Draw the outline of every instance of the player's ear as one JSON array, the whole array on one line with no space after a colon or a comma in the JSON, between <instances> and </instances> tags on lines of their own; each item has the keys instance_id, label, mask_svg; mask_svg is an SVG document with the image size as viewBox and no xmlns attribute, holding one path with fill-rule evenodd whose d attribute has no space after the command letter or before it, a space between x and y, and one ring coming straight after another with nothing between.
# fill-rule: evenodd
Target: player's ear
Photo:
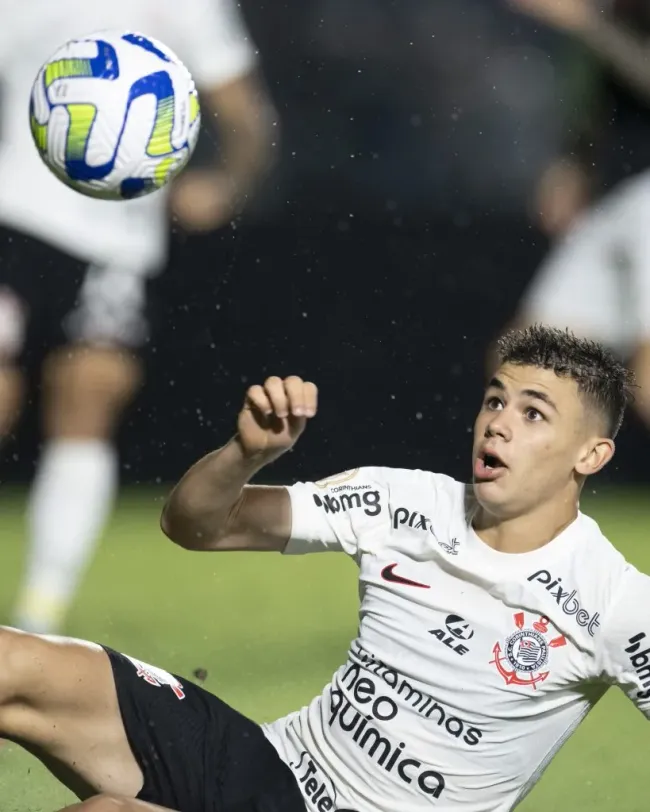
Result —
<instances>
[{"instance_id":1,"label":"player's ear","mask_svg":"<svg viewBox=\"0 0 650 812\"><path fill-rule=\"evenodd\" d=\"M575 471L582 476L590 476L600 471L613 457L615 450L615 445L613 440L609 438L598 437L594 438L593 437L581 447L575 467Z\"/></svg>"}]
</instances>

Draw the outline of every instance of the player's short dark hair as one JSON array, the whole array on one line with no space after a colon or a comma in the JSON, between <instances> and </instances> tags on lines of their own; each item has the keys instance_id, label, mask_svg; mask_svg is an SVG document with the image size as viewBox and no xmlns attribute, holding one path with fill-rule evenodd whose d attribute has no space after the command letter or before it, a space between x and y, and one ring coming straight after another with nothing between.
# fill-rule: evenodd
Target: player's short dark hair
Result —
<instances>
[{"instance_id":1,"label":"player's short dark hair","mask_svg":"<svg viewBox=\"0 0 650 812\"><path fill-rule=\"evenodd\" d=\"M626 407L633 399L634 376L612 353L599 343L578 337L568 330L563 330L542 325L534 325L525 329L509 331L498 340L497 349L500 363L532 366L551 370L559 376L569 377L575 381L579 392L588 404L600 412L605 419L609 438L614 438L621 427Z\"/></svg>"}]
</instances>

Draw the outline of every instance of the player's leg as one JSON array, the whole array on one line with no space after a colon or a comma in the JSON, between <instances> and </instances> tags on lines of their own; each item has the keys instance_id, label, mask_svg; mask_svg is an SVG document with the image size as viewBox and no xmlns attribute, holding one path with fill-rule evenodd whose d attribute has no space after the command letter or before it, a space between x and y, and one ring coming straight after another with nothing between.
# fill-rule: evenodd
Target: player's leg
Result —
<instances>
[{"instance_id":1,"label":"player's leg","mask_svg":"<svg viewBox=\"0 0 650 812\"><path fill-rule=\"evenodd\" d=\"M81 800L103 792L135 798L143 785L143 775L129 744L122 720L111 663L106 651L92 644L60 638L43 638L0 626L0 738L7 738L23 746L36 756Z\"/></svg>"},{"instance_id":2,"label":"player's leg","mask_svg":"<svg viewBox=\"0 0 650 812\"><path fill-rule=\"evenodd\" d=\"M11 434L21 414L24 394L24 378L23 373L16 362L14 357L2 351L0 337L0 445L2 440ZM0 320L2 317L2 306L0 302Z\"/></svg>"},{"instance_id":3,"label":"player's leg","mask_svg":"<svg viewBox=\"0 0 650 812\"><path fill-rule=\"evenodd\" d=\"M0 443L11 433L20 415L23 401L24 379L19 359L23 349L28 318L29 307L27 296L34 281L29 269L30 243L18 233L0 226Z\"/></svg>"},{"instance_id":4,"label":"player's leg","mask_svg":"<svg viewBox=\"0 0 650 812\"><path fill-rule=\"evenodd\" d=\"M156 805L142 801L128 798L106 795L98 795L80 803L65 807L59 812L172 812L169 808Z\"/></svg>"},{"instance_id":5,"label":"player's leg","mask_svg":"<svg viewBox=\"0 0 650 812\"><path fill-rule=\"evenodd\" d=\"M66 330L70 343L50 353L43 368L43 424L45 442L30 497L27 571L14 614L14 625L24 629L45 633L58 632L73 599L80 580L92 556L113 503L118 479L118 462L114 436L124 410L140 387L141 363L133 348L144 338L144 280L142 275L120 268L91 267L85 277L78 303L66 321Z\"/></svg>"},{"instance_id":6,"label":"player's leg","mask_svg":"<svg viewBox=\"0 0 650 812\"><path fill-rule=\"evenodd\" d=\"M80 641L42 637L0 627L0 737L9 738L33 753L83 801L99 794L139 800L182 812L214 812L260 810L271 812L304 812L305 805L296 779L260 727L196 684L117 652ZM132 805L123 807L125 812L146 812Z\"/></svg>"}]
</instances>

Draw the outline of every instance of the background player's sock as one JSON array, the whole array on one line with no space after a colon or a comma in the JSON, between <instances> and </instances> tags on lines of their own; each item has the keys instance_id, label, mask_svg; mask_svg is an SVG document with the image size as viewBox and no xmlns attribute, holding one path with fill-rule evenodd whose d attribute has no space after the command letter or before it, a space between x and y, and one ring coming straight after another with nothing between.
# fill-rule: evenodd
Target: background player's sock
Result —
<instances>
[{"instance_id":1,"label":"background player's sock","mask_svg":"<svg viewBox=\"0 0 650 812\"><path fill-rule=\"evenodd\" d=\"M118 479L117 454L111 444L98 440L60 440L46 444L32 488L28 509L29 540L26 573L14 612L13 625L25 630L43 633L56 633L62 623L97 543L113 501Z\"/></svg>"}]
</instances>

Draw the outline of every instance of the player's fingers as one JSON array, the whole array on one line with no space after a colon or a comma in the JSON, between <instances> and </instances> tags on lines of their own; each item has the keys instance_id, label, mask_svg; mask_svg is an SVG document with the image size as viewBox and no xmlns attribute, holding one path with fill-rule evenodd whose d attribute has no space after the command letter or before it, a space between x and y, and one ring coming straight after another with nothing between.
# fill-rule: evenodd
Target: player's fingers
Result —
<instances>
[{"instance_id":1,"label":"player's fingers","mask_svg":"<svg viewBox=\"0 0 650 812\"><path fill-rule=\"evenodd\" d=\"M285 385L283 380L276 376L271 376L264 382L264 389L267 396L271 403L274 412L278 418L286 418L289 412L288 399L285 389Z\"/></svg>"},{"instance_id":2,"label":"player's fingers","mask_svg":"<svg viewBox=\"0 0 650 812\"><path fill-rule=\"evenodd\" d=\"M304 384L301 378L297 376L289 376L284 381L285 391L287 395L289 412L293 416L302 418L305 414L304 389Z\"/></svg>"},{"instance_id":3,"label":"player's fingers","mask_svg":"<svg viewBox=\"0 0 650 812\"><path fill-rule=\"evenodd\" d=\"M303 396L304 400L305 416L309 417L313 417L316 413L318 406L318 390L316 386L313 382L308 381L303 383Z\"/></svg>"},{"instance_id":4,"label":"player's fingers","mask_svg":"<svg viewBox=\"0 0 650 812\"><path fill-rule=\"evenodd\" d=\"M272 414L273 410L272 404L263 387L259 385L253 385L247 391L245 405L252 407L257 410L263 415L268 416Z\"/></svg>"}]
</instances>

